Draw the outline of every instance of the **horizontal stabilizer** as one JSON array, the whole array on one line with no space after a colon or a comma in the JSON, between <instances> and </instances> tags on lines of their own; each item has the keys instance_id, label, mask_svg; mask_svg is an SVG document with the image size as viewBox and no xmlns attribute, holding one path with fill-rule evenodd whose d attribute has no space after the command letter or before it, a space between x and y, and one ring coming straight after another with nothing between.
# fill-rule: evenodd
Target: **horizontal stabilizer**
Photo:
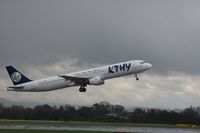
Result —
<instances>
[{"instance_id":1,"label":"horizontal stabilizer","mask_svg":"<svg viewBox=\"0 0 200 133\"><path fill-rule=\"evenodd\" d=\"M25 87L23 86L10 86L7 88L18 89L23 89Z\"/></svg>"}]
</instances>

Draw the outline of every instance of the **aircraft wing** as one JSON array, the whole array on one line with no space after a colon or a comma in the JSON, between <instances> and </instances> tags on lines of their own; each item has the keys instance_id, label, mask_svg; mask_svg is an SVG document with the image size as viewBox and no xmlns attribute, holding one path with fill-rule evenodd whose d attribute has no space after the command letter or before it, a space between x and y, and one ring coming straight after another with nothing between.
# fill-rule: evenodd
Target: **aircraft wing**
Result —
<instances>
[{"instance_id":1,"label":"aircraft wing","mask_svg":"<svg viewBox=\"0 0 200 133\"><path fill-rule=\"evenodd\" d=\"M65 79L65 80L69 80L75 83L76 84L81 85L85 85L89 83L89 78L76 77L64 75L59 75L59 77L61 77Z\"/></svg>"}]
</instances>

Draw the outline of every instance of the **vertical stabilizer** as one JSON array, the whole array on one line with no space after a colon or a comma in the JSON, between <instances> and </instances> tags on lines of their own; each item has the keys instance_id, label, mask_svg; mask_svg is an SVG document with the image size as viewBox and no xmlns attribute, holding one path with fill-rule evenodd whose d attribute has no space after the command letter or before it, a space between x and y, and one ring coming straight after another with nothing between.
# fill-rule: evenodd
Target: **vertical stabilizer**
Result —
<instances>
[{"instance_id":1,"label":"vertical stabilizer","mask_svg":"<svg viewBox=\"0 0 200 133\"><path fill-rule=\"evenodd\" d=\"M12 66L6 66L7 71L10 77L10 78L14 85L17 85L32 81L33 80L31 80L25 76L20 72Z\"/></svg>"}]
</instances>

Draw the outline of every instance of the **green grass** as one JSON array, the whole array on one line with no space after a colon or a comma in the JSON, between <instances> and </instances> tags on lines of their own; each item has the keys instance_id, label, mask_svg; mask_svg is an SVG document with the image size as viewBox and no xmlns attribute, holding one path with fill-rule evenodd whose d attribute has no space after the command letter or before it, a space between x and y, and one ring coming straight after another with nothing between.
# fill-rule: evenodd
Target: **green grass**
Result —
<instances>
[{"instance_id":1,"label":"green grass","mask_svg":"<svg viewBox=\"0 0 200 133\"><path fill-rule=\"evenodd\" d=\"M155 127L161 128L159 127L168 128L177 128L176 125L164 124L146 124L140 123L142 124L134 123L119 123L103 122L98 122L82 121L71 121L67 122L63 121L48 121L32 120L0 120L0 125L41 125L46 126L44 125L51 126L114 126L131 127ZM198 126L194 128L200 128L199 126ZM185 127L188 128L190 127Z\"/></svg>"},{"instance_id":2,"label":"green grass","mask_svg":"<svg viewBox=\"0 0 200 133\"><path fill-rule=\"evenodd\" d=\"M83 121L85 122L77 121L79 122L75 121L70 121L69 123L73 125L89 125L93 126L91 125L100 126L115 126L130 127L164 127L168 128L166 127L171 128L176 127L175 125L163 124L152 124L136 123L119 123L103 122L87 122Z\"/></svg>"},{"instance_id":3,"label":"green grass","mask_svg":"<svg viewBox=\"0 0 200 133\"><path fill-rule=\"evenodd\" d=\"M57 126L116 126L133 127L169 127L173 128L171 127L176 127L175 125L159 124L145 124L129 123L119 123L103 122L98 122L82 121L71 121L67 122L63 121L47 121L31 120L0 120L0 124L3 125L14 125L12 124L17 125L40 125Z\"/></svg>"},{"instance_id":4,"label":"green grass","mask_svg":"<svg viewBox=\"0 0 200 133\"><path fill-rule=\"evenodd\" d=\"M18 125L50 125L59 126L60 125L61 126L68 125L67 122L63 121L49 121L35 120L0 120L0 124L3 125L9 125L13 124Z\"/></svg>"},{"instance_id":5,"label":"green grass","mask_svg":"<svg viewBox=\"0 0 200 133\"><path fill-rule=\"evenodd\" d=\"M19 129L0 129L0 133L112 133L110 132L104 132L90 131L58 131L52 130L54 131L48 130L29 130L23 129L25 130Z\"/></svg>"}]
</instances>

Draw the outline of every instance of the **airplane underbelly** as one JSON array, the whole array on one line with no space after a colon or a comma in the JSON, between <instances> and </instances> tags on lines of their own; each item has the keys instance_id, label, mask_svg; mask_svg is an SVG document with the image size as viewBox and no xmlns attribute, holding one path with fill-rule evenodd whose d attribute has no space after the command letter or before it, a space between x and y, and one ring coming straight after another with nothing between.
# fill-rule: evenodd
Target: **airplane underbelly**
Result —
<instances>
[{"instance_id":1,"label":"airplane underbelly","mask_svg":"<svg viewBox=\"0 0 200 133\"><path fill-rule=\"evenodd\" d=\"M110 79L118 77L125 76L131 74L133 74L129 71L122 71L124 72L120 72L108 74L103 77L106 79Z\"/></svg>"},{"instance_id":2,"label":"airplane underbelly","mask_svg":"<svg viewBox=\"0 0 200 133\"><path fill-rule=\"evenodd\" d=\"M70 85L70 83L65 81L66 80L60 80L58 81L54 81L42 84L41 84L36 87L35 88L36 91L48 91L52 90L61 89L67 87L71 86Z\"/></svg>"}]
</instances>

